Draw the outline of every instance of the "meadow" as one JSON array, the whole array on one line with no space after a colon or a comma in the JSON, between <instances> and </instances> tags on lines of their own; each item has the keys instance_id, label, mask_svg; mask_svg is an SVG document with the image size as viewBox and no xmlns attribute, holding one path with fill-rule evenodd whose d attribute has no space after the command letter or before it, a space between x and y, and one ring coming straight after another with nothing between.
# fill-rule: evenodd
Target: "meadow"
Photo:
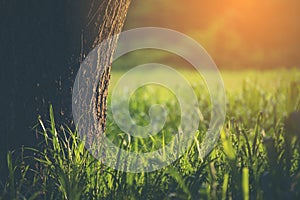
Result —
<instances>
[{"instance_id":1,"label":"meadow","mask_svg":"<svg viewBox=\"0 0 300 200\"><path fill-rule=\"evenodd\" d=\"M209 107L210 103L209 95L204 84L197 75L189 71L182 72L190 82L197 96L202 117L199 124L199 128L193 142L184 155L170 165L153 172L129 173L118 171L106 166L96 159L86 150L76 131L63 124L57 124L51 106L49 119L40 119L36 127L39 131L43 139L38 148L23 147L7 154L7 167L9 172L6 182L0 184L0 199L68 199L72 200L83 199L246 199L300 199L300 69L282 70L265 71L246 70L234 71L221 71L225 86L227 96L226 111L226 120L220 132L220 138L211 152L203 158L199 154L199 146L208 128L210 117ZM147 115L149 107L153 104L162 104L167 107L169 113L164 129L156 135L150 138L135 138L121 131L112 119L112 113L108 109L107 128L106 135L119 147L129 151L140 152L148 152L159 148L172 139L172 133L177 131L180 120L179 104L174 95L164 88L146 86L136 91L130 101L130 112L132 116L139 124L146 125L149 120ZM112 71L111 89L123 72Z\"/></svg>"}]
</instances>

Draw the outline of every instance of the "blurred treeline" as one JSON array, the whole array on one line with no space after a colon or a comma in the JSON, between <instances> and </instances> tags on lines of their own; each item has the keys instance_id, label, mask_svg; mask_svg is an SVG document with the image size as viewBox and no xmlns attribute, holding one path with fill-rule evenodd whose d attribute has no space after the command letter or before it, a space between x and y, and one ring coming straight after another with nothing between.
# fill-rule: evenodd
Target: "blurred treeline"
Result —
<instances>
[{"instance_id":1,"label":"blurred treeline","mask_svg":"<svg viewBox=\"0 0 300 200\"><path fill-rule=\"evenodd\" d=\"M196 40L206 49L216 62L219 68L226 69L231 69L252 68L259 69L300 67L300 25L299 21L300 17L300 0L266 0L262 1L256 0L212 0L208 1L202 0L145 0L139 1L135 0L132 3L128 16L125 29L147 26L156 26L168 28L180 31L190 36ZM151 58L163 59L155 53ZM131 56L126 61L134 59ZM143 57L149 53L148 51Z\"/></svg>"}]
</instances>

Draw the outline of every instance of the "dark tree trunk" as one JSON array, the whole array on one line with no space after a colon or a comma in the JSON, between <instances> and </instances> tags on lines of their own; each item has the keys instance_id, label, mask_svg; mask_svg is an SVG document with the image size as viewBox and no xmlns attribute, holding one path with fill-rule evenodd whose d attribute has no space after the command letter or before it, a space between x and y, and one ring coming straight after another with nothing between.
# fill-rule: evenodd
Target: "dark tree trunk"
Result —
<instances>
[{"instance_id":1,"label":"dark tree trunk","mask_svg":"<svg viewBox=\"0 0 300 200\"><path fill-rule=\"evenodd\" d=\"M71 107L72 88L76 73L80 64L89 51L106 38L121 31L123 26L130 0L67 0L33 1L1 0L0 5L0 56L1 60L0 85L1 96L0 103L1 108L0 115L0 160L3 164L7 150L16 149L22 145L29 146L37 144L36 136L31 128L37 123L38 114L42 116L43 121L47 121L49 104L53 105L55 112L56 120L58 124L64 123L71 127L72 116ZM97 102L95 109L101 126L105 126L105 114L107 89L110 75L110 66L101 76L107 81L99 83ZM106 54L102 56L102 61L109 65L116 42L114 41ZM6 165L0 165L0 172L6 169ZM4 177L0 174L0 180Z\"/></svg>"},{"instance_id":2,"label":"dark tree trunk","mask_svg":"<svg viewBox=\"0 0 300 200\"><path fill-rule=\"evenodd\" d=\"M95 7L99 9L97 11L93 11L94 6L91 8L89 13L100 13L96 17L94 24L88 23L88 32L95 35L90 38L95 38L91 46L88 41L85 44L87 50L90 51L90 47L94 48L100 44L104 40L108 38L113 38L107 45L107 52L99 52L98 58L101 63L98 67L103 67L104 69L102 74L99 74L99 81L96 89L95 102L95 113L98 123L96 126L98 126L100 131L104 131L106 122L106 105L110 75L112 60L113 53L115 49L117 41L117 38L111 37L120 33L123 27L130 1L131 0L105 0L101 2L94 0L92 4L93 6L97 1L99 5ZM89 17L89 20L93 20L94 15Z\"/></svg>"}]
</instances>

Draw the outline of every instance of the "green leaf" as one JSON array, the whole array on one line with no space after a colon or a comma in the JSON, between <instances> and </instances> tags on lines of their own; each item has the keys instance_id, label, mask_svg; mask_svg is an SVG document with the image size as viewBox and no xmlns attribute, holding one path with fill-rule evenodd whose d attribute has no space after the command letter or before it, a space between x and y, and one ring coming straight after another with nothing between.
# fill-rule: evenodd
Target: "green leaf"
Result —
<instances>
[{"instance_id":1,"label":"green leaf","mask_svg":"<svg viewBox=\"0 0 300 200\"><path fill-rule=\"evenodd\" d=\"M242 183L243 199L245 200L249 200L249 169L245 167L244 167L242 171Z\"/></svg>"},{"instance_id":2,"label":"green leaf","mask_svg":"<svg viewBox=\"0 0 300 200\"><path fill-rule=\"evenodd\" d=\"M223 127L221 130L221 138L224 150L224 152L230 160L234 160L235 158L235 151L232 145L230 140L227 138L226 133Z\"/></svg>"}]
</instances>

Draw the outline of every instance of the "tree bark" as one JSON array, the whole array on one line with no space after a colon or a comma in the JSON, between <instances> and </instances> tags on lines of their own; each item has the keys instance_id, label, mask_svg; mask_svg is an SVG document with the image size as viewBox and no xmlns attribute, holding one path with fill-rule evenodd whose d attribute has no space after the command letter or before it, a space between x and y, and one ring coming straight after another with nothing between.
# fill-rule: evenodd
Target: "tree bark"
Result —
<instances>
[{"instance_id":1,"label":"tree bark","mask_svg":"<svg viewBox=\"0 0 300 200\"><path fill-rule=\"evenodd\" d=\"M101 1L93 0L89 12L87 27L83 34L86 32L91 36L88 37L93 39L91 40L84 40L83 51L83 58L94 48L98 47L100 45L106 45L99 48L105 48L105 51L98 51L97 60L97 66L98 68L95 73L97 78L96 79L97 82L92 101L91 112L93 113L96 120L96 124L94 126L99 134L104 133L106 124L106 113L108 89L110 78L112 60L114 51L116 47L118 37L112 37L117 35L121 32L123 27L130 2L130 0L105 0ZM108 43L103 44L101 42L109 38ZM91 131L90 133L88 129L88 134L96 134ZM80 124L77 126L85 126L85 124ZM91 139L92 137L88 137Z\"/></svg>"}]
</instances>

